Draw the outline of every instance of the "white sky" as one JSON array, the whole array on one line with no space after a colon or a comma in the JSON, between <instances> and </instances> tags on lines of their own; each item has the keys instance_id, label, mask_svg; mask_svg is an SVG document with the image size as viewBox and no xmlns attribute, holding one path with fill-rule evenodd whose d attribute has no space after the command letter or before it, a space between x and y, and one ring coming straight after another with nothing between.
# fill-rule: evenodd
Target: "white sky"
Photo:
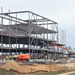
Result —
<instances>
[{"instance_id":1,"label":"white sky","mask_svg":"<svg viewBox=\"0 0 75 75\"><path fill-rule=\"evenodd\" d=\"M10 11L18 11L25 10L23 11L28 10L29 10L36 13L46 17L55 21L58 22L59 28L66 30L66 39L67 37L66 43L68 46L72 46L74 49L75 45L75 0L0 0L0 7L3 7L5 13L6 12L10 9Z\"/></svg>"}]
</instances>

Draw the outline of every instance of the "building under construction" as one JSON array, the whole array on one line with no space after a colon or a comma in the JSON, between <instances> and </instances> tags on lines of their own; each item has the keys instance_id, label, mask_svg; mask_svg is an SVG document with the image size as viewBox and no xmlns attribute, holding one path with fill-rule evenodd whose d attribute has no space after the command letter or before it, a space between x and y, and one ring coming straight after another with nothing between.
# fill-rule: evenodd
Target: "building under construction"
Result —
<instances>
[{"instance_id":1,"label":"building under construction","mask_svg":"<svg viewBox=\"0 0 75 75\"><path fill-rule=\"evenodd\" d=\"M34 59L43 58L44 55L47 55L47 59L53 58L55 57L59 58L57 57L63 56L61 55L65 52L61 51L63 50L53 45L64 46L64 44L59 44L58 41L59 40L58 35L58 23L50 19L49 19L37 14L30 11L26 11L12 12L3 13L3 11L1 11L0 16L0 53L1 51L3 56L5 53L5 55L9 53L9 55L12 55L13 53L18 54L25 53L29 53L31 57L31 59Z\"/></svg>"}]
</instances>

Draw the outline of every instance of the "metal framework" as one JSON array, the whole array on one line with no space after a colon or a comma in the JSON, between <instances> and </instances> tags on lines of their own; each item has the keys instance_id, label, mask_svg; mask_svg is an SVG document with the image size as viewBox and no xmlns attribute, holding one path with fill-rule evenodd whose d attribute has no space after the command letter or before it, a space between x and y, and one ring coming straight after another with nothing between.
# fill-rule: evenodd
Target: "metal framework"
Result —
<instances>
[{"instance_id":1,"label":"metal framework","mask_svg":"<svg viewBox=\"0 0 75 75\"><path fill-rule=\"evenodd\" d=\"M38 60L38 55L39 55L43 56L46 52L47 56L48 60L49 58L54 56L53 55L55 56L57 52L57 54L62 54L62 51L59 51L58 48L52 47L51 48L51 44L58 44L58 23L54 21L49 19L37 14L30 11L24 11L14 12L10 12L10 9L9 12L5 13L4 14L2 9L1 8L0 19L0 40L1 38L0 43L0 52L1 50L3 56L3 53L6 53L4 54L9 53L11 56L13 51L14 52L17 54L22 52L23 53L30 53L32 59L33 58L37 58ZM62 43L61 45L63 45Z\"/></svg>"}]
</instances>

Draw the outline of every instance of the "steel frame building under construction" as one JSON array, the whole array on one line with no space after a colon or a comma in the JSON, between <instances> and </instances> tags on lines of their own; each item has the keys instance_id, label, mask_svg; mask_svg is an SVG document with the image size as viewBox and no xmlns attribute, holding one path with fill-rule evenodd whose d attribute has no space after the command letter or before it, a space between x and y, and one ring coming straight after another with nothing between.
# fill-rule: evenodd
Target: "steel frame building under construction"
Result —
<instances>
[{"instance_id":1,"label":"steel frame building under construction","mask_svg":"<svg viewBox=\"0 0 75 75\"><path fill-rule=\"evenodd\" d=\"M49 59L57 56L58 57L62 55L63 54L62 50L61 50L57 47L51 45L53 44L57 44L59 46L63 46L63 44L58 44L58 23L54 21L39 15L30 11L24 11L14 12L10 12L10 9L8 13L3 13L3 10L1 10L0 17L0 52L2 52L2 55L9 53L9 55L12 55L13 51L15 54L26 53L30 53L31 57L31 59L34 59L43 58L42 56L46 55L45 54L47 55L47 59Z\"/></svg>"}]
</instances>

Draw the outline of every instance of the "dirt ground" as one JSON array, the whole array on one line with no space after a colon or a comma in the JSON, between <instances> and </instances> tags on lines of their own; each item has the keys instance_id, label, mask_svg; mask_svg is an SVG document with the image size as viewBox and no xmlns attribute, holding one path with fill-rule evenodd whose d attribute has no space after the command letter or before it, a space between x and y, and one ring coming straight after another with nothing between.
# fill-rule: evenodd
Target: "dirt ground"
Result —
<instances>
[{"instance_id":1,"label":"dirt ground","mask_svg":"<svg viewBox=\"0 0 75 75\"><path fill-rule=\"evenodd\" d=\"M0 67L0 68L8 70L10 70L23 74L32 73L40 71L51 72L59 71L64 70L68 70L75 69L74 65L75 67L75 63L71 63L61 64L40 64L26 65L27 64L19 65L18 63L11 60L11 61L8 62Z\"/></svg>"}]
</instances>

